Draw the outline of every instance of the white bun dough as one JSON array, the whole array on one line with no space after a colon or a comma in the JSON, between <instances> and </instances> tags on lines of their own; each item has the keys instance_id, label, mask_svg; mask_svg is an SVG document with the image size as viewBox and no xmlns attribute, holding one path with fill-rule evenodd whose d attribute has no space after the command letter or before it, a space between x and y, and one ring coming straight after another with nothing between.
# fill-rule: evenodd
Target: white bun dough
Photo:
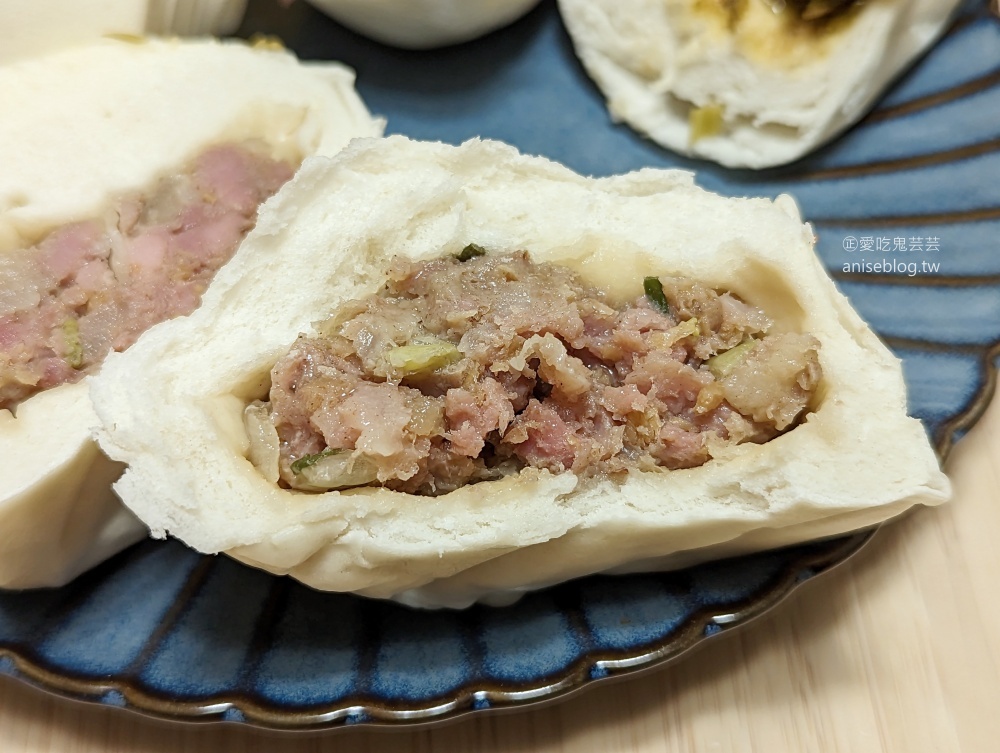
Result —
<instances>
[{"instance_id":1,"label":"white bun dough","mask_svg":"<svg viewBox=\"0 0 1000 753\"><path fill-rule=\"evenodd\" d=\"M173 535L201 552L222 552L275 573L286 573L318 589L355 592L425 606L462 607L478 599L504 600L516 593L594 572L635 567L668 567L831 535L876 524L916 504L938 504L950 491L919 421L907 417L901 367L835 288L812 251L813 235L788 196L776 200L725 198L700 190L686 172L646 170L611 178L589 180L545 159L527 157L497 142L473 141L457 147L393 138L357 141L334 160L313 159L263 208L259 223L192 316L158 325L126 353L111 355L91 392L103 426L98 439L108 455L129 465L115 489L157 537ZM630 473L622 483L530 470L499 481L477 483L437 497L421 497L375 488L313 494L286 490L268 482L246 457L249 443L242 419L244 405L267 394L270 368L295 340L343 302L378 291L394 255L420 260L458 252L470 242L495 252L525 249L537 260L566 263L617 298L641 295L644 275L685 275L737 293L776 320L774 331L802 331L819 339L823 377L814 410L800 426L767 443L735 445L699 468Z\"/></svg>"},{"instance_id":2,"label":"white bun dough","mask_svg":"<svg viewBox=\"0 0 1000 753\"><path fill-rule=\"evenodd\" d=\"M730 167L764 168L792 162L815 149L864 116L887 85L939 37L960 0L869 0L816 33L787 25L787 17L775 13L767 0L742 0L739 20L731 21L720 0L559 0L560 10L582 64L604 94L612 119L623 121L661 145L685 155L705 158ZM722 115L719 132L699 137L691 129L692 110L709 107Z\"/></svg>"},{"instance_id":3,"label":"white bun dough","mask_svg":"<svg viewBox=\"0 0 1000 753\"><path fill-rule=\"evenodd\" d=\"M468 41L512 22L526 13L537 4L539 0L307 0L314 6L349 28L384 43L404 48L425 49Z\"/></svg>"},{"instance_id":4,"label":"white bun dough","mask_svg":"<svg viewBox=\"0 0 1000 753\"><path fill-rule=\"evenodd\" d=\"M18 105L4 109L0 121L0 247L0 274L5 253L16 253L59 224L102 215L118 195L151 186L157 178L179 168L214 142L253 138L265 141L277 156L296 157L337 153L352 137L379 135L382 123L371 118L353 87L353 72L337 64L303 65L288 53L252 48L242 43L149 41L138 44L108 40L0 68L0 100ZM118 468L99 452L90 435L96 421L87 396L89 377L81 382L57 387L29 398L12 411L0 409L0 587L15 588L59 585L145 535L145 529L114 497L109 484Z\"/></svg>"},{"instance_id":5,"label":"white bun dough","mask_svg":"<svg viewBox=\"0 0 1000 753\"><path fill-rule=\"evenodd\" d=\"M4 42L0 49L0 63L26 57L43 55L64 48L84 44L107 34L132 34L183 35L188 36L229 34L236 30L245 12L246 0L4 0L0 5L0 28L6 32Z\"/></svg>"}]
</instances>

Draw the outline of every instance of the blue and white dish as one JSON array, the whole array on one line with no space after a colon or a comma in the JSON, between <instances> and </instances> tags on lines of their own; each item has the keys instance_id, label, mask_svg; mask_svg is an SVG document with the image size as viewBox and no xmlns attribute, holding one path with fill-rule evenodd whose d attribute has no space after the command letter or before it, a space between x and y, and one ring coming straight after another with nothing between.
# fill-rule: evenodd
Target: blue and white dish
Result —
<instances>
[{"instance_id":1,"label":"blue and white dish","mask_svg":"<svg viewBox=\"0 0 1000 753\"><path fill-rule=\"evenodd\" d=\"M352 596L320 593L222 558L202 557L174 542L143 542L61 589L0 594L0 671L62 694L175 720L236 722L267 728L316 729L358 724L406 725L450 718L458 714L525 705L672 659L707 638L744 624L862 546L873 534L863 534L710 564L678 572L582 579L527 596L512 607L426 612ZM731 170L675 157L608 119L601 97L582 71L551 0L509 28L467 45L426 53L395 51L355 36L301 2L284 11L270 0L252 1L242 32L278 34L303 58L338 58L358 70L358 88L372 110L387 117L390 132L455 143L477 136L500 139L588 174L606 175L648 166L697 168L701 186L728 195L795 195L818 237L818 252L845 294L904 362L912 413L922 419L942 459L983 411L994 389L1000 342L1000 25L982 1L970 1L936 48L897 83L865 121L808 160L764 173Z\"/></svg>"}]
</instances>

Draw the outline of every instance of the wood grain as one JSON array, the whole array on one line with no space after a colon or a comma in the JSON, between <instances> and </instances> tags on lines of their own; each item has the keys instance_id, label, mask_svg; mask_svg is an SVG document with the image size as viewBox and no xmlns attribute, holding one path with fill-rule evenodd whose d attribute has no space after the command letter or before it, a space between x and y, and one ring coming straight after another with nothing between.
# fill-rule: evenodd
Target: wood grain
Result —
<instances>
[{"instance_id":1,"label":"wood grain","mask_svg":"<svg viewBox=\"0 0 1000 753\"><path fill-rule=\"evenodd\" d=\"M994 400L985 417L957 447L947 468L956 488L953 502L938 509L922 509L885 528L870 545L849 562L810 583L773 612L741 630L714 640L676 664L639 676L591 688L561 702L532 711L464 718L440 727L409 731L351 730L325 735L273 735L234 727L170 725L122 711L57 699L6 677L0 678L0 750L4 753L250 753L309 753L347 751L358 753L543 752L588 753L824 751L878 753L982 752L995 750L1000 736L1000 603L995 596L1000 575L1000 473L1000 401Z\"/></svg>"}]
</instances>

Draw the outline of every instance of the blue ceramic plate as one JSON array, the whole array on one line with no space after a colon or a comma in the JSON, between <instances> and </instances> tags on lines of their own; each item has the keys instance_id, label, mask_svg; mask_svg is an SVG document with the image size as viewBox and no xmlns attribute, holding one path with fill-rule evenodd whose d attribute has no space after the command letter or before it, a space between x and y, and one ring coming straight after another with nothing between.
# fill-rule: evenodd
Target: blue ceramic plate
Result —
<instances>
[{"instance_id":1,"label":"blue ceramic plate","mask_svg":"<svg viewBox=\"0 0 1000 753\"><path fill-rule=\"evenodd\" d=\"M357 723L410 724L447 718L469 711L522 705L668 660L706 638L746 622L793 591L797 585L846 558L870 537L860 535L722 562L675 573L588 578L528 596L510 608L425 613L349 596L322 594L220 558L200 557L176 543L141 543L62 590L0 594L0 671L68 695L175 719L226 720L273 728L328 728ZM1000 338L1000 25L986 14L986 1L971 2L935 50L899 81L865 122L805 162L766 173L739 172L678 159L609 120L598 92L580 69L551 0L508 29L474 43L431 53L406 53L377 46L345 31L300 2L284 12L271 0L253 1L243 31L279 34L304 58L340 58L358 70L358 87L373 111L388 117L389 131L455 143L479 135L511 142L525 152L546 155L584 173L605 175L647 166L697 167L701 185L725 194L771 196L791 191L818 232L820 254L847 295L903 360L914 414L921 418L942 457L981 413L993 391Z\"/></svg>"}]
</instances>

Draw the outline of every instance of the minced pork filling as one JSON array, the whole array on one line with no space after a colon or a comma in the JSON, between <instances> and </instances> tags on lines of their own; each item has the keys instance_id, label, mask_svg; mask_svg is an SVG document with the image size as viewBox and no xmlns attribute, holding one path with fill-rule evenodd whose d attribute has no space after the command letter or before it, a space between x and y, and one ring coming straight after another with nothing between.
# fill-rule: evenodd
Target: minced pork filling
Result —
<instances>
[{"instance_id":1,"label":"minced pork filling","mask_svg":"<svg viewBox=\"0 0 1000 753\"><path fill-rule=\"evenodd\" d=\"M0 253L0 408L11 408L41 390L76 381L97 369L109 350L123 351L154 323L194 311L215 272L230 258L255 220L258 206L292 176L295 166L262 154L256 143L217 145L206 150L176 174L161 179L149 192L123 197L104 217L75 222L54 229L33 246Z\"/></svg>"},{"instance_id":2,"label":"minced pork filling","mask_svg":"<svg viewBox=\"0 0 1000 753\"><path fill-rule=\"evenodd\" d=\"M295 489L322 490L375 484L410 493L434 495L531 467L584 475L623 473L631 469L686 468L706 463L720 446L743 442L764 442L795 425L805 411L821 377L817 339L805 333L768 333L773 323L759 308L693 280L673 277L645 278L643 297L619 307L564 266L533 262L527 253L487 253L472 244L459 256L421 262L394 261L384 288L373 296L343 304L314 336L302 336L272 370L269 401L251 404L244 415L251 440L250 458L270 480Z\"/></svg>"}]
</instances>

